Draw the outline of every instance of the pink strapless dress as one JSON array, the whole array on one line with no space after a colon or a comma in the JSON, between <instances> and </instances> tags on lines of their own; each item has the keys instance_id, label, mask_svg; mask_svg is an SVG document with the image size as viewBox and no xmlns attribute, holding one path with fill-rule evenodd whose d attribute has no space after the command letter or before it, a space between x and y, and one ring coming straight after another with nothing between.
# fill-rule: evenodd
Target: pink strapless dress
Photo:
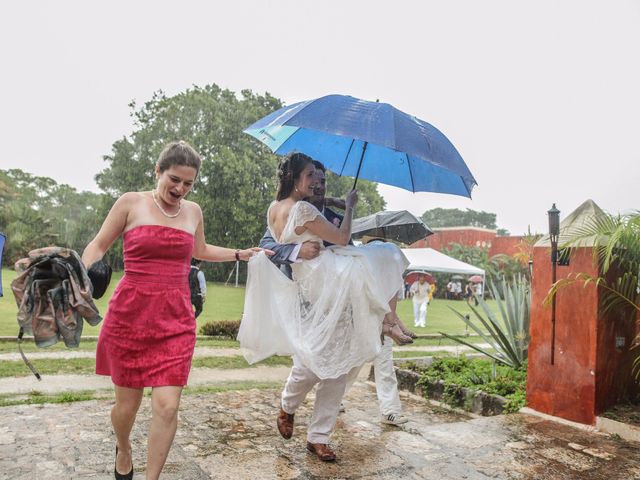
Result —
<instances>
[{"instance_id":1,"label":"pink strapless dress","mask_svg":"<svg viewBox=\"0 0 640 480\"><path fill-rule=\"evenodd\" d=\"M132 229L123 234L125 272L110 301L107 313L100 331L96 354L96 374L111 376L114 385L132 388L164 386L184 386L187 382L195 344L196 324L190 298L188 277L195 236L182 230L156 225L144 225Z\"/></svg>"}]
</instances>

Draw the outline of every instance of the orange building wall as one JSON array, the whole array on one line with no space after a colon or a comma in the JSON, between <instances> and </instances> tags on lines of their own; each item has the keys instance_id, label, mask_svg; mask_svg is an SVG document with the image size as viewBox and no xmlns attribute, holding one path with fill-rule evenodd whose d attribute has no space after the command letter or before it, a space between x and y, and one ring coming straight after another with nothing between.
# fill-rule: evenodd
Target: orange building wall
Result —
<instances>
[{"instance_id":1,"label":"orange building wall","mask_svg":"<svg viewBox=\"0 0 640 480\"><path fill-rule=\"evenodd\" d=\"M519 245L520 246L524 237L521 236L496 236L491 243L491 247L489 251L489 256L491 257L498 254L503 254L507 255L512 256L520 251Z\"/></svg>"},{"instance_id":2,"label":"orange building wall","mask_svg":"<svg viewBox=\"0 0 640 480\"><path fill-rule=\"evenodd\" d=\"M634 319L621 320L618 313L604 317L597 312L602 293L593 284L585 288L580 282L561 289L556 298L556 333L555 364L551 366L551 307L542 305L551 285L550 248L534 248L529 355L527 389L527 405L538 411L585 424L594 424L596 416L619 401L633 384L630 369L632 355L628 348L637 330ZM566 278L570 272L582 272L597 275L590 247L576 250L571 258L570 266L557 266L557 279ZM615 348L616 335L626 337L627 348L619 349Z\"/></svg>"},{"instance_id":3,"label":"orange building wall","mask_svg":"<svg viewBox=\"0 0 640 480\"><path fill-rule=\"evenodd\" d=\"M433 234L426 238L418 241L411 245L411 248L432 248L439 251L449 248L451 243L456 243L464 246L489 248L489 257L499 254L505 254L511 256L519 251L519 246L522 240L523 236L498 236L495 231L482 229L468 228L461 228L459 229L452 229L436 230Z\"/></svg>"},{"instance_id":4,"label":"orange building wall","mask_svg":"<svg viewBox=\"0 0 640 480\"><path fill-rule=\"evenodd\" d=\"M434 232L432 235L411 245L412 248L424 248L426 247L441 251L449 247L449 244L454 243L467 246L478 246L476 242L480 242L480 246L485 241L485 246L493 241L496 237L495 231L470 229L457 229L455 230L442 230Z\"/></svg>"}]
</instances>

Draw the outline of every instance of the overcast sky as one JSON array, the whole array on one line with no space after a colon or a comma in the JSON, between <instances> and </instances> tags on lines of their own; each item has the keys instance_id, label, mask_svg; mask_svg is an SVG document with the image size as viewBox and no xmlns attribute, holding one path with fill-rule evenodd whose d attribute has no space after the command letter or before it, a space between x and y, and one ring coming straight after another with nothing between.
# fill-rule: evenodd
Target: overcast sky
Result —
<instances>
[{"instance_id":1,"label":"overcast sky","mask_svg":"<svg viewBox=\"0 0 640 480\"><path fill-rule=\"evenodd\" d=\"M247 88L259 93L269 92L288 104L333 93L386 102L435 125L454 143L478 182L472 200L447 195L406 192L393 187L379 186L390 210L407 209L418 215L431 208L469 208L497 213L497 225L515 234L546 231L546 212L554 201L564 217L589 197L611 214L640 208L640 146L640 0L574 0L310 1L99 1L57 1L2 2L0 9L0 168L18 168L87 190L98 191L93 178L105 165L101 157L109 152L113 142L132 131L129 101L145 102L157 89L173 95L192 86L213 83L237 91Z\"/></svg>"}]
</instances>

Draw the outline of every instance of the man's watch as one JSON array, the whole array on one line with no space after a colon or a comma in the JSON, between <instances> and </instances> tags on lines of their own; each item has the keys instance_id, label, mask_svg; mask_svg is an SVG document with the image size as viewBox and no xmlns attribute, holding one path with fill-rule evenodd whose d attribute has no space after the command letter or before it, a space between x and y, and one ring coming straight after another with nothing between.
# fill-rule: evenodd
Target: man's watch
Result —
<instances>
[{"instance_id":1,"label":"man's watch","mask_svg":"<svg viewBox=\"0 0 640 480\"><path fill-rule=\"evenodd\" d=\"M240 257L239 256L240 251L238 248L235 252L235 257L236 261L240 261Z\"/></svg>"}]
</instances>

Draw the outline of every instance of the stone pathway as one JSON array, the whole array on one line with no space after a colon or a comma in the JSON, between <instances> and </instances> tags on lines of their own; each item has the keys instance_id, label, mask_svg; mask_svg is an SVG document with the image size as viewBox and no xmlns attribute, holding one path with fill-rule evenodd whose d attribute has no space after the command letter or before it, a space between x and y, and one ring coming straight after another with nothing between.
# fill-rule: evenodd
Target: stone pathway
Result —
<instances>
[{"instance_id":1,"label":"stone pathway","mask_svg":"<svg viewBox=\"0 0 640 480\"><path fill-rule=\"evenodd\" d=\"M640 479L640 444L633 444L521 414L473 419L434 407L421 399L403 394L403 406L411 421L401 428L381 425L377 420L377 403L371 386L358 381L345 398L346 412L340 416L331 442L339 456L335 464L322 463L304 449L305 434L313 399L311 394L297 413L294 438L284 441L275 430L275 417L279 400L279 389L185 395L182 402L178 432L162 477L166 480L242 479L383 479L485 480L490 479L544 480L548 479L623 480ZM0 480L113 479L114 440L109 421L110 401L89 401L68 404L3 407L0 411ZM132 436L136 479L144 478L146 440L149 418L149 399L145 397Z\"/></svg>"}]
</instances>

